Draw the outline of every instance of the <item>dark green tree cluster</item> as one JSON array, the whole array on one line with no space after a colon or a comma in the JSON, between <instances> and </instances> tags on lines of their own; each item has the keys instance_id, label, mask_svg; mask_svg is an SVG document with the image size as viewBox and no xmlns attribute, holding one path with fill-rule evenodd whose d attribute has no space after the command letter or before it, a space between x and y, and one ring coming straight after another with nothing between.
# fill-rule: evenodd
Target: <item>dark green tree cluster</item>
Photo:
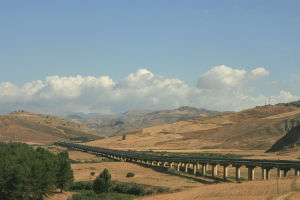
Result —
<instances>
[{"instance_id":1,"label":"dark green tree cluster","mask_svg":"<svg viewBox=\"0 0 300 200\"><path fill-rule=\"evenodd\" d=\"M68 188L73 183L73 173L67 152L62 152L57 155L55 155L40 147L35 150L30 146L26 144L16 143L0 143L0 200L18 200L22 199L27 200L40 200L44 197L52 193L56 188L60 188L61 191Z\"/></svg>"},{"instance_id":2,"label":"dark green tree cluster","mask_svg":"<svg viewBox=\"0 0 300 200\"><path fill-rule=\"evenodd\" d=\"M110 175L109 171L105 168L103 172L97 177L93 184L93 190L97 193L106 193L111 191L112 189L111 175Z\"/></svg>"}]
</instances>

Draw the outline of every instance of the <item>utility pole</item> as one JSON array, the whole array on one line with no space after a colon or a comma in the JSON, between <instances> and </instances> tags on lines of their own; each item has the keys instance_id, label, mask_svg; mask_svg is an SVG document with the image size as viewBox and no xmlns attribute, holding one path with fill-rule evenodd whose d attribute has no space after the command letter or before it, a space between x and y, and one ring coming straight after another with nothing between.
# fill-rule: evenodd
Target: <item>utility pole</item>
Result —
<instances>
[{"instance_id":1,"label":"utility pole","mask_svg":"<svg viewBox=\"0 0 300 200\"><path fill-rule=\"evenodd\" d=\"M277 173L277 194L279 194L279 173ZM280 170L279 168L278 170ZM279 161L279 158L278 159Z\"/></svg>"}]
</instances>

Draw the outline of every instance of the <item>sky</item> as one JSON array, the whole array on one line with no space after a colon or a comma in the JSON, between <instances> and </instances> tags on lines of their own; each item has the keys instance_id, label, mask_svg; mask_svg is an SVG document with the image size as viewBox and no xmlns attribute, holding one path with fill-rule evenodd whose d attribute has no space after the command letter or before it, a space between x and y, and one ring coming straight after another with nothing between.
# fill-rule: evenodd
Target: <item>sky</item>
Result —
<instances>
[{"instance_id":1,"label":"sky","mask_svg":"<svg viewBox=\"0 0 300 200\"><path fill-rule=\"evenodd\" d=\"M132 0L92 1L61 0L43 1L11 1L0 1L0 112L4 113L19 109L42 113L59 114L70 112L99 113L103 114L124 112L130 109L142 108L155 110L162 109L170 109L182 106L191 106L223 111L231 110L236 111L265 104L265 100L271 99L272 104L297 100L300 95L299 46L299 0L293 0L189 0L183 1L169 0L136 1Z\"/></svg>"}]
</instances>

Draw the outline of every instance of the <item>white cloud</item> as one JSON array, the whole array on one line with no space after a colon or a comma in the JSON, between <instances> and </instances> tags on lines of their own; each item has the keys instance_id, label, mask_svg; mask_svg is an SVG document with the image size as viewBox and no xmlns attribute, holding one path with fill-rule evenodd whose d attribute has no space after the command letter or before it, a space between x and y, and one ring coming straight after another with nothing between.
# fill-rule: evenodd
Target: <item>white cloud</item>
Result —
<instances>
[{"instance_id":1,"label":"white cloud","mask_svg":"<svg viewBox=\"0 0 300 200\"><path fill-rule=\"evenodd\" d=\"M200 77L197 84L198 88L204 89L219 90L234 88L240 86L243 82L245 80L246 72L245 70L236 69L223 65L220 66L216 66L201 76Z\"/></svg>"},{"instance_id":2,"label":"white cloud","mask_svg":"<svg viewBox=\"0 0 300 200\"><path fill-rule=\"evenodd\" d=\"M0 83L0 112L8 112L17 109L25 109L35 112L43 112L55 114L61 114L65 112L97 112L101 113L120 112L135 108L160 109L168 109L186 105L219 110L239 110L264 104L266 97L262 95L251 95L248 88L244 87L246 82L253 81L269 74L264 68L257 68L249 72L242 69L236 69L223 65L214 67L199 78L197 87L187 85L184 81L177 79L167 78L160 75L155 75L147 69L140 69L136 73L130 74L119 81L114 81L108 76L95 77L91 76L83 77L79 75L74 77L48 76L44 81L38 80L27 83L20 87L8 82ZM295 100L300 97L295 96L288 91L280 91L278 95L272 96L272 103L282 102Z\"/></svg>"},{"instance_id":3,"label":"white cloud","mask_svg":"<svg viewBox=\"0 0 300 200\"><path fill-rule=\"evenodd\" d=\"M269 73L266 69L262 68L257 68L253 70L248 74L248 79L253 80L255 80L263 77L269 75Z\"/></svg>"},{"instance_id":4,"label":"white cloud","mask_svg":"<svg viewBox=\"0 0 300 200\"><path fill-rule=\"evenodd\" d=\"M263 77L269 74L269 73L266 69L262 68L257 68L251 71L252 72L247 72L246 70L240 69L234 69L228 66L222 65L218 66L216 66L201 76L200 77L197 84L198 88L202 89L215 90L213 91L219 90L226 91L234 89L243 87L246 82L249 81L258 79Z\"/></svg>"}]
</instances>

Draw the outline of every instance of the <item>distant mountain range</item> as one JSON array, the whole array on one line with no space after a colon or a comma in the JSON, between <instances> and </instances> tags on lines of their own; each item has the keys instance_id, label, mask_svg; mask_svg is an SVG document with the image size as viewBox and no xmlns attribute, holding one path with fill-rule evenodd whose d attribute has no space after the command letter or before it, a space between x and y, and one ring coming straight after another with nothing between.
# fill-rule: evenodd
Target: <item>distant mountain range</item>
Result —
<instances>
[{"instance_id":1,"label":"distant mountain range","mask_svg":"<svg viewBox=\"0 0 300 200\"><path fill-rule=\"evenodd\" d=\"M197 108L185 106L177 109L169 110L164 110L156 111L146 110L142 109L130 110L124 113L112 115L102 115L95 117L84 117L80 115L73 114L64 118L74 122L86 123L87 127L91 129L95 132L102 135L111 136L121 134L131 130L149 127L168 123L172 123L178 121L190 119L194 117L203 116L209 116L213 115L220 114L220 112Z\"/></svg>"}]
</instances>

